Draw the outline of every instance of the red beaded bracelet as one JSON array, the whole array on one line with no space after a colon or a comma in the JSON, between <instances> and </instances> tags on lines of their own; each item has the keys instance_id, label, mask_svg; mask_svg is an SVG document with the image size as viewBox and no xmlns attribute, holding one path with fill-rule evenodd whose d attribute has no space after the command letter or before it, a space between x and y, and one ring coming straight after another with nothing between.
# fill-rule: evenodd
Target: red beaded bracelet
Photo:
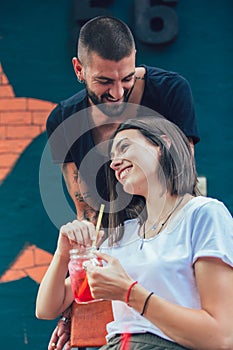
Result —
<instances>
[{"instance_id":1,"label":"red beaded bracelet","mask_svg":"<svg viewBox=\"0 0 233 350\"><path fill-rule=\"evenodd\" d=\"M130 306L129 303L129 299L131 291L135 284L136 285L138 282L139 281L135 281L129 286L126 297L126 302L128 306Z\"/></svg>"}]
</instances>

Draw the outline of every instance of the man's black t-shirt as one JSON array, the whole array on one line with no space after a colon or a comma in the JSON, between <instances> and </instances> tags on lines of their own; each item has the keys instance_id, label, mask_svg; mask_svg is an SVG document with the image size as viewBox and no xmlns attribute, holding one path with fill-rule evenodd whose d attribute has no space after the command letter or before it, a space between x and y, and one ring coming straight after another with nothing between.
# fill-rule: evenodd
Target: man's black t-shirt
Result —
<instances>
[{"instance_id":1,"label":"man's black t-shirt","mask_svg":"<svg viewBox=\"0 0 233 350\"><path fill-rule=\"evenodd\" d=\"M74 162L79 170L83 179L88 185L93 196L97 197L97 202L100 202L102 198L107 199L106 179L104 169L104 165L108 160L108 158L99 153L95 146L90 127L88 123L88 100L86 90L84 89L73 96L59 103L51 113L47 121L47 131L53 159L57 163ZM177 73L168 71L154 67L144 66L146 70L145 79L145 87L141 102L140 113L153 115L150 111L156 111L172 122L179 126L186 136L193 139L194 144L199 141L197 126L191 89L187 80Z\"/></svg>"}]
</instances>

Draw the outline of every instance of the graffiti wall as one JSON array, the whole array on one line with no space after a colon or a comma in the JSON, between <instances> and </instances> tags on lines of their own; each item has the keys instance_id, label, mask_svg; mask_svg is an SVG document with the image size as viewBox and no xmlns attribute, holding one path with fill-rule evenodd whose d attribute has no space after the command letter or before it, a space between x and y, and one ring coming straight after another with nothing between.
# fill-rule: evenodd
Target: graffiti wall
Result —
<instances>
[{"instance_id":1,"label":"graffiti wall","mask_svg":"<svg viewBox=\"0 0 233 350\"><path fill-rule=\"evenodd\" d=\"M45 122L49 113L59 101L73 94L81 88L72 70L71 60L75 53L75 38L82 23L94 16L107 13L119 17L129 25L135 35L137 47L137 63L152 65L179 72L188 79L191 85L194 97L201 141L196 148L196 158L199 175L207 178L207 195L223 200L233 213L233 194L231 188L233 139L232 141L233 85L232 57L233 49L232 37L233 31L232 11L233 7L231 0L213 1L138 1L134 0L122 1L83 1L80 9L80 1L28 0L3 0L0 4L0 190L0 276L1 342L9 349L46 349L49 337L57 321L42 321L35 318L35 300L38 286L54 252L58 231L44 207L40 191L40 162L47 141L45 133ZM47 172L48 180L54 186L61 181L59 167L50 165ZM72 219L72 214L66 213L64 217L60 214L61 222ZM55 209L63 213L63 206L54 200Z\"/></svg>"}]
</instances>

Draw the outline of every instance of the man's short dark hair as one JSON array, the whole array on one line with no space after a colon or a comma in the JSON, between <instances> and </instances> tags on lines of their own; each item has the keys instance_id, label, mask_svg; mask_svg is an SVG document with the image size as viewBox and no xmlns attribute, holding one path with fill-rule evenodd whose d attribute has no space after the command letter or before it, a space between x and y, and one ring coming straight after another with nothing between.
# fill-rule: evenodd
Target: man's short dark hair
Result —
<instances>
[{"instance_id":1,"label":"man's short dark hair","mask_svg":"<svg viewBox=\"0 0 233 350\"><path fill-rule=\"evenodd\" d=\"M135 49L135 44L133 36L129 28L125 23L118 19L113 17L105 16L100 16L92 19L84 24L80 31L78 45L78 57L83 64L82 60L86 58L88 54L92 52L96 53L103 58L109 60L118 61L124 58L129 56Z\"/></svg>"}]
</instances>

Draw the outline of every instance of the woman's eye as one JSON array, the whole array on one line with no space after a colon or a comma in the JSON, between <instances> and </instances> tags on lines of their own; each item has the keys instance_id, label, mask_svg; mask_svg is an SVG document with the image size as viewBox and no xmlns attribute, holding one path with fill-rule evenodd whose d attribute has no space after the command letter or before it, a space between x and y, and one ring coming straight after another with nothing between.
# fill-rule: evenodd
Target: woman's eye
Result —
<instances>
[{"instance_id":1,"label":"woman's eye","mask_svg":"<svg viewBox=\"0 0 233 350\"><path fill-rule=\"evenodd\" d=\"M127 149L129 145L127 144L122 144L120 147L120 151L123 152Z\"/></svg>"}]
</instances>

